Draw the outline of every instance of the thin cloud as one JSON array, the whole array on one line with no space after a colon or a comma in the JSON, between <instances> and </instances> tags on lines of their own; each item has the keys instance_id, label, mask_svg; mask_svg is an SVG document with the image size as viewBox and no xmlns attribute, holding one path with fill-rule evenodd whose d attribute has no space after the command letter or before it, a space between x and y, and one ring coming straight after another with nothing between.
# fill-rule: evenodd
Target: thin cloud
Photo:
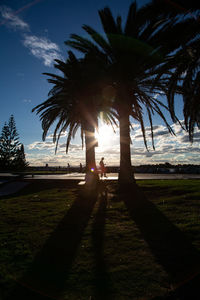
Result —
<instances>
[{"instance_id":1,"label":"thin cloud","mask_svg":"<svg viewBox=\"0 0 200 300\"><path fill-rule=\"evenodd\" d=\"M1 19L0 25L4 25L4 24L9 27L15 30L19 30L28 31L30 30L29 25L16 15L15 15L13 10L9 7L3 5L1 6L0 7Z\"/></svg>"},{"instance_id":2,"label":"thin cloud","mask_svg":"<svg viewBox=\"0 0 200 300\"><path fill-rule=\"evenodd\" d=\"M51 66L54 61L54 59L62 59L60 52L59 46L55 43L52 42L48 39L44 37L39 37L32 35L25 35L24 38L23 45L29 49L32 55L33 55L38 58L43 60L44 65L49 66Z\"/></svg>"},{"instance_id":3,"label":"thin cloud","mask_svg":"<svg viewBox=\"0 0 200 300\"><path fill-rule=\"evenodd\" d=\"M60 136L60 140L65 137L67 136L67 132L62 132ZM46 139L46 140L51 139L49 140L53 140L54 134L51 134L47 136Z\"/></svg>"},{"instance_id":4,"label":"thin cloud","mask_svg":"<svg viewBox=\"0 0 200 300\"><path fill-rule=\"evenodd\" d=\"M200 132L195 132L193 135L193 143L199 142L200 140ZM188 133L186 136L186 134L181 138L181 142L184 143L189 143L190 142L189 139Z\"/></svg>"},{"instance_id":5,"label":"thin cloud","mask_svg":"<svg viewBox=\"0 0 200 300\"><path fill-rule=\"evenodd\" d=\"M26 103L31 103L31 100L29 99L24 99L23 102Z\"/></svg>"},{"instance_id":6,"label":"thin cloud","mask_svg":"<svg viewBox=\"0 0 200 300\"><path fill-rule=\"evenodd\" d=\"M155 137L158 136L156 137L166 135L170 135L169 131L166 129L167 130L156 131L158 132L154 133L154 137Z\"/></svg>"},{"instance_id":7,"label":"thin cloud","mask_svg":"<svg viewBox=\"0 0 200 300\"><path fill-rule=\"evenodd\" d=\"M154 125L153 128L154 132L156 130L160 130L160 127L163 125ZM147 127L145 127L146 132L147 131L151 131L151 127L149 126Z\"/></svg>"},{"instance_id":8,"label":"thin cloud","mask_svg":"<svg viewBox=\"0 0 200 300\"><path fill-rule=\"evenodd\" d=\"M61 52L59 46L55 43L45 37L39 37L35 35L27 33L30 32L30 28L28 23L24 22L10 7L5 6L1 5L3 6L0 6L0 12L1 16L0 25L5 25L12 29L16 31L19 31L24 33L22 42L25 47L29 49L30 53L37 58L43 61L44 65L47 66L51 66L53 63L55 59L63 59L60 53ZM35 3L39 1L37 1L32 2Z\"/></svg>"},{"instance_id":9,"label":"thin cloud","mask_svg":"<svg viewBox=\"0 0 200 300\"><path fill-rule=\"evenodd\" d=\"M34 142L28 145L27 148L30 150L47 150L52 149L56 146L51 142L41 142L35 141L37 142Z\"/></svg>"},{"instance_id":10,"label":"thin cloud","mask_svg":"<svg viewBox=\"0 0 200 300\"><path fill-rule=\"evenodd\" d=\"M28 150L55 150L55 143L48 141L40 142L42 141L36 141L28 145L27 146ZM83 152L82 146L81 145L71 144L69 147L69 153L70 151L75 152L79 152L79 151ZM66 143L63 143L58 145L58 149L57 153L61 153L61 152L65 153ZM65 148L64 149L64 150L61 149Z\"/></svg>"},{"instance_id":11,"label":"thin cloud","mask_svg":"<svg viewBox=\"0 0 200 300\"><path fill-rule=\"evenodd\" d=\"M42 37L38 37L33 35L27 35L25 36L24 45L27 47L34 49L42 49L46 51L59 51L59 49L58 45L52 42L46 38Z\"/></svg>"}]
</instances>

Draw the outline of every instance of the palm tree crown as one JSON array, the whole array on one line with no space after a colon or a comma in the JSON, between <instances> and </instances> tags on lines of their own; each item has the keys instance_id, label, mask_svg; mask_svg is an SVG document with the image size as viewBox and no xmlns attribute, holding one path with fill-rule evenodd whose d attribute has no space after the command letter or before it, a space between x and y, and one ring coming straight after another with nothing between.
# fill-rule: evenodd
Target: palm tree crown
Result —
<instances>
[{"instance_id":1,"label":"palm tree crown","mask_svg":"<svg viewBox=\"0 0 200 300\"><path fill-rule=\"evenodd\" d=\"M162 94L166 89L166 78L161 77L154 83L159 70L158 66L163 64L167 55L177 48L177 40L168 39L172 33L173 24L172 19L160 18L160 14L154 15L150 9L145 7L137 10L136 1L130 6L124 29L122 25L121 17L114 18L109 8L107 7L99 11L99 14L104 31L105 37L101 35L89 26L85 25L82 28L89 34L90 40L74 34L71 35L71 39L66 42L66 44L86 54L89 53L101 60L107 65L107 75L115 92L114 102L112 104L113 108L117 111L119 117L120 131L120 150L121 154L120 161L120 173L121 181L128 182L132 182L133 180L130 157L130 141L129 116L133 117L140 122L146 147L147 147L143 117L144 109L146 109L151 128L153 143L153 134L152 115L157 112L165 123L170 133L174 132L167 122L160 108L168 108L157 99L154 94ZM180 32L183 29L179 28Z\"/></svg>"},{"instance_id":2,"label":"palm tree crown","mask_svg":"<svg viewBox=\"0 0 200 300\"><path fill-rule=\"evenodd\" d=\"M55 68L62 72L63 76L48 73L44 73L51 77L47 80L54 85L49 94L49 98L44 102L35 107L33 110L40 114L40 120L42 121L43 135L43 141L45 139L49 129L57 119L57 124L54 130L53 140L56 144L56 150L62 132L67 132L66 152L67 152L72 138L74 137L80 127L82 143L83 147L84 136L85 134L86 152L86 169L96 168L94 150L96 141L94 136L95 130L98 125L98 113L103 110L107 111L106 118L106 122L109 123L115 122L114 116L114 112L107 110L105 101L100 103L102 79L101 73L96 73L97 64L100 71L100 66L96 60L96 69L91 61L93 59L88 60L87 57L84 59L77 59L74 54L70 51L69 56L66 63L59 60L56 60Z\"/></svg>"}]
</instances>

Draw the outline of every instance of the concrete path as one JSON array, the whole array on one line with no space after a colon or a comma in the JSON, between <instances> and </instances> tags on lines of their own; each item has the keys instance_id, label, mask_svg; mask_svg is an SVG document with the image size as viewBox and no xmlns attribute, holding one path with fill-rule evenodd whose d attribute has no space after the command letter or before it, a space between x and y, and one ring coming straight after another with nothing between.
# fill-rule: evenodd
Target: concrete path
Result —
<instances>
[{"instance_id":1,"label":"concrete path","mask_svg":"<svg viewBox=\"0 0 200 300\"><path fill-rule=\"evenodd\" d=\"M13 181L15 182L11 182L6 184L2 186L0 186L0 197L2 196L6 196L12 194L13 194L19 191L27 185L30 183L26 182L15 181Z\"/></svg>"},{"instance_id":2,"label":"concrete path","mask_svg":"<svg viewBox=\"0 0 200 300\"><path fill-rule=\"evenodd\" d=\"M170 179L200 179L200 174L159 174L141 173L135 173L134 175L136 180L155 179L163 179L161 180ZM37 175L37 174L32 177L31 175L25 176L25 179L31 179L35 180L42 179L66 179L79 180L84 181L85 179L85 174L77 173L71 173L69 174L49 174ZM106 180L117 180L118 178L118 173L107 173L107 178L104 177L101 179Z\"/></svg>"}]
</instances>

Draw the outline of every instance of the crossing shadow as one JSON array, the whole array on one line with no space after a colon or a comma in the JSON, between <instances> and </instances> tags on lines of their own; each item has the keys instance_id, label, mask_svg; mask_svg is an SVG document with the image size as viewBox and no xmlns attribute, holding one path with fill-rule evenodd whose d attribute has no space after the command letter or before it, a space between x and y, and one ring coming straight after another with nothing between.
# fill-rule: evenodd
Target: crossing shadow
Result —
<instances>
[{"instance_id":1,"label":"crossing shadow","mask_svg":"<svg viewBox=\"0 0 200 300\"><path fill-rule=\"evenodd\" d=\"M30 268L26 273L19 281L17 286L11 293L7 299L11 300L16 299L33 300L37 299L41 300L50 299L58 299L64 288L65 283L78 249L84 230L87 225L90 216L98 196L97 193L92 192L92 193L81 191L69 210L68 211L55 230L46 242L42 249L36 256Z\"/></svg>"},{"instance_id":2,"label":"crossing shadow","mask_svg":"<svg viewBox=\"0 0 200 300\"><path fill-rule=\"evenodd\" d=\"M148 244L152 253L158 262L165 270L168 274L171 281L174 287L174 289L179 288L187 283L195 278L200 272L200 252L193 246L191 242L178 227L177 227L150 201L146 197L140 188L138 187L133 191L120 196L124 202L132 218L138 227L144 239ZM193 295L198 294L200 297L200 285L193 284L192 289L187 292ZM189 299L187 298L179 298L182 299Z\"/></svg>"},{"instance_id":3,"label":"crossing shadow","mask_svg":"<svg viewBox=\"0 0 200 300\"><path fill-rule=\"evenodd\" d=\"M107 269L106 263L104 257L104 242L105 224L106 216L107 200L108 202L107 195L108 193L106 183L101 180L99 188L99 206L92 225L92 241L94 253L95 260L94 281L94 295L95 295L94 299L102 300L103 299L111 299L111 284Z\"/></svg>"}]
</instances>

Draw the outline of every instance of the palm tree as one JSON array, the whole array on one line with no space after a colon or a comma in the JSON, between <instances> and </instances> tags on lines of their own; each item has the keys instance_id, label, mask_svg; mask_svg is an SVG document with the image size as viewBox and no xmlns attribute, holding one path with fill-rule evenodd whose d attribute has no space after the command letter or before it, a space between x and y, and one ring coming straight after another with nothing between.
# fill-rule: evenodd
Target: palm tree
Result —
<instances>
[{"instance_id":1,"label":"palm tree","mask_svg":"<svg viewBox=\"0 0 200 300\"><path fill-rule=\"evenodd\" d=\"M184 124L189 134L189 140L193 142L194 131L196 126L200 129L200 103L199 101L200 95L200 39L198 36L197 40L190 42L185 45L180 47L177 51L175 55L169 57L165 64L160 69L160 77L164 68L172 69L173 70L167 78L168 82L168 90L166 91L166 95L168 100L168 104L172 118L174 120L175 112L174 103L176 98L175 97L176 93L182 95L183 102L183 106Z\"/></svg>"},{"instance_id":2,"label":"palm tree","mask_svg":"<svg viewBox=\"0 0 200 300\"><path fill-rule=\"evenodd\" d=\"M193 12L196 12L199 8L200 10L200 5L197 1L193 0L188 1L182 0L175 0L171 1L161 0L151 0L151 2L146 5L149 6L150 6L153 11L157 13L159 10L159 13L166 15L166 12L168 16L175 16L178 14L185 14Z\"/></svg>"},{"instance_id":3,"label":"palm tree","mask_svg":"<svg viewBox=\"0 0 200 300\"><path fill-rule=\"evenodd\" d=\"M176 32L183 36L183 26L179 26L173 23L173 19L160 18L160 12L156 15L149 6L138 9L135 1L130 7L124 28L122 28L122 22L121 17L114 18L109 8L107 7L99 11L99 14L104 31L105 37L97 32L89 26L83 24L83 29L88 33L90 38L84 38L76 34L72 34L70 40L64 42L69 46L86 54L90 53L97 58L102 60L107 66L107 75L115 92L114 101L111 106L117 111L119 117L120 137L120 166L119 181L122 186L130 183L134 183L134 179L131 164L130 139L130 116L139 120L143 134L145 146L147 147L143 117L144 110L146 109L151 128L152 142L153 144L153 133L152 114L158 113L165 123L170 133L174 132L167 122L161 108L168 108L157 99L154 94L161 94L167 90L167 78L161 77L155 81L159 68L165 61L168 54L173 52L179 45L178 41L173 36L173 31L176 27ZM166 70L167 75L169 70Z\"/></svg>"},{"instance_id":4,"label":"palm tree","mask_svg":"<svg viewBox=\"0 0 200 300\"><path fill-rule=\"evenodd\" d=\"M85 135L86 155L86 173L91 173L91 170L94 171L94 178L97 179L96 173L95 152L96 141L95 136L95 130L98 126L98 115L101 110L106 110L105 102L100 101L101 97L101 88L102 80L101 67L97 60L93 63L91 58L77 59L73 53L69 50L69 56L66 62L56 60L55 68L62 72L64 76L48 73L43 73L51 77L47 80L54 85L49 93L49 97L47 100L33 108L33 111L40 115L40 119L42 122L43 136L43 140L45 140L49 129L56 120L57 124L54 130L53 141L56 145L55 151L57 151L58 144L60 137L63 132L67 132L66 151L67 154L71 140L80 128L81 133L82 147L84 143L84 137ZM106 116L106 121L108 124L115 123L114 112L108 110ZM96 70L97 68L99 71L97 74Z\"/></svg>"},{"instance_id":5,"label":"palm tree","mask_svg":"<svg viewBox=\"0 0 200 300\"><path fill-rule=\"evenodd\" d=\"M163 8L157 6L157 10L160 11L160 15L170 18L178 25L174 29L174 35L177 40L177 45L176 50L169 54L166 58L163 64L159 66L157 79L164 78L167 86L166 94L168 102L168 106L173 120L175 117L174 103L176 99L174 95L178 94L182 95L183 103L184 124L189 134L190 141L193 142L194 130L196 126L200 129L200 104L199 100L200 94L200 25L200 8L198 4L193 2L183 3L183 1L176 1L178 5L174 5L173 3L165 3L165 9L163 9L164 1L159 1ZM177 28L181 28L184 29L182 35L180 31L176 32ZM158 1L154 0L155 5L156 6ZM169 70L167 76L165 70Z\"/></svg>"}]
</instances>

